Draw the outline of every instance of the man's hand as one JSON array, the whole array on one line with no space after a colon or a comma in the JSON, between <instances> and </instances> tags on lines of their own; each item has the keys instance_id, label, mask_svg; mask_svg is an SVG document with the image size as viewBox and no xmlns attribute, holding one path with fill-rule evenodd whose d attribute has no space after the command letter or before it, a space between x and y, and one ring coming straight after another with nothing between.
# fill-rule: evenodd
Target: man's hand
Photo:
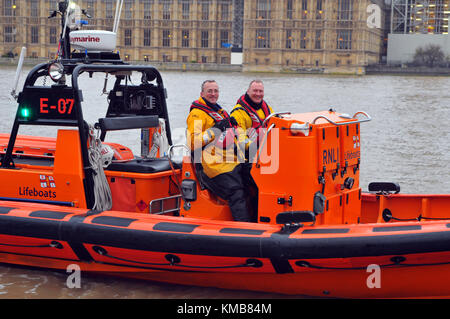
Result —
<instances>
[{"instance_id":1,"label":"man's hand","mask_svg":"<svg viewBox=\"0 0 450 319\"><path fill-rule=\"evenodd\" d=\"M224 119L216 123L213 127L214 128L218 129L222 132L226 130L227 128L231 127L230 123L228 119Z\"/></svg>"}]
</instances>

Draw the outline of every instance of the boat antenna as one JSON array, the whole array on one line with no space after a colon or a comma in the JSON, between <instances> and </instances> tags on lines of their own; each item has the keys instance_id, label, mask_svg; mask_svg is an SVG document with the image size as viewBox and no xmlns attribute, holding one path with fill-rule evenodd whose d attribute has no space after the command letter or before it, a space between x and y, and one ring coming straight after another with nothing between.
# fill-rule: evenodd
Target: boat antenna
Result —
<instances>
[{"instance_id":1,"label":"boat antenna","mask_svg":"<svg viewBox=\"0 0 450 319\"><path fill-rule=\"evenodd\" d=\"M18 66L17 66L15 78L13 84L14 82L13 90L12 88L11 94L17 101L18 95L16 94L19 80L22 69L25 56L27 51L26 47L22 47L21 52L19 59Z\"/></svg>"},{"instance_id":2,"label":"boat antenna","mask_svg":"<svg viewBox=\"0 0 450 319\"><path fill-rule=\"evenodd\" d=\"M112 32L117 33L117 30L119 25L122 8L123 4L123 0L117 0L116 3L116 7L115 18Z\"/></svg>"}]
</instances>

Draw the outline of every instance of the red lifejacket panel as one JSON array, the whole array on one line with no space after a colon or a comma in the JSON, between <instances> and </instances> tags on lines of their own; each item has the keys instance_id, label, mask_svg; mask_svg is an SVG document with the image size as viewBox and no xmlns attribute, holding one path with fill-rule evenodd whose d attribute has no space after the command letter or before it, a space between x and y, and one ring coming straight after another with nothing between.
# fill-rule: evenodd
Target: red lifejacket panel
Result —
<instances>
[{"instance_id":1,"label":"red lifejacket panel","mask_svg":"<svg viewBox=\"0 0 450 319\"><path fill-rule=\"evenodd\" d=\"M238 99L237 104L241 105L243 107L241 108L239 107L234 109L233 111L235 110L242 109L248 114L252 121L252 127L256 130L262 127L265 118L267 118L271 113L269 108L266 102L263 100L261 107L265 116L264 119L261 119L258 114L256 110L245 100L245 95L244 95Z\"/></svg>"},{"instance_id":2,"label":"red lifejacket panel","mask_svg":"<svg viewBox=\"0 0 450 319\"><path fill-rule=\"evenodd\" d=\"M197 108L205 112L217 123L225 119L229 121L231 128L227 129L214 139L216 146L217 146L223 149L227 148L234 143L235 134L233 126L230 121L230 116L226 111L222 109L223 113L221 114L217 112L207 105L202 103L198 99L192 103L190 110Z\"/></svg>"}]
</instances>

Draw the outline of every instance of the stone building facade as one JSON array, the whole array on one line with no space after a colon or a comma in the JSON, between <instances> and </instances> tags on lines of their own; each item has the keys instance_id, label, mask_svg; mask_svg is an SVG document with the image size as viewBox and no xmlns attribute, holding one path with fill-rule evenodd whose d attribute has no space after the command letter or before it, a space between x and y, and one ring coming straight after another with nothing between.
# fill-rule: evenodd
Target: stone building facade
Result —
<instances>
[{"instance_id":1,"label":"stone building facade","mask_svg":"<svg viewBox=\"0 0 450 319\"><path fill-rule=\"evenodd\" d=\"M384 3L366 0L289 0L281 1L257 0L246 2L245 13L244 61L248 70L263 70L269 68L274 70L287 69L322 69L326 72L358 72L360 68L368 64L379 62L383 49ZM380 27L368 23L371 14L381 14L377 19ZM376 4L381 11L372 10Z\"/></svg>"},{"instance_id":2,"label":"stone building facade","mask_svg":"<svg viewBox=\"0 0 450 319\"><path fill-rule=\"evenodd\" d=\"M383 47L384 10L380 11L380 27L369 26L367 21L370 13L369 6L375 4L382 8L385 2L380 0L175 0L124 0L117 42L123 60L133 61L231 64L231 46L242 46L243 56L243 69L250 71L311 70L327 72L359 72L366 64L379 62ZM0 0L0 51L1 55L18 54L22 46L27 46L29 57L40 57L53 58L56 53L60 31L60 19L47 17L57 8L58 0ZM95 29L112 30L117 0L83 0L77 2L91 17L84 29ZM243 21L243 27L235 28L238 20ZM235 35L237 29L243 34Z\"/></svg>"}]
</instances>

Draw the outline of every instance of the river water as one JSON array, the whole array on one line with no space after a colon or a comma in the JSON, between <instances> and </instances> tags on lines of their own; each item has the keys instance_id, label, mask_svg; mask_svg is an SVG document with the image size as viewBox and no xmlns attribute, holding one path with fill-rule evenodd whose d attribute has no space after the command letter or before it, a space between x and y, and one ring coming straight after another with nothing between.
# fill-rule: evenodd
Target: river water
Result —
<instances>
[{"instance_id":1,"label":"river water","mask_svg":"<svg viewBox=\"0 0 450 319\"><path fill-rule=\"evenodd\" d=\"M162 74L168 94L169 115L175 144L184 142L185 121L192 101L198 98L201 82L207 79L215 79L220 85L220 104L230 111L239 96L243 93L251 80L257 78L265 82L265 100L277 111L289 111L293 113L318 111L332 108L339 112L353 114L359 111L366 111L373 121L361 124L361 145L362 151L360 185L366 191L368 183L374 181L394 181L400 184L402 193L450 194L450 89L450 77L396 76L338 76L220 73L208 72L200 73L167 71ZM0 298L240 298L284 298L280 295L164 284L90 276L82 278L81 288L68 288L66 284L67 274L63 273L0 265ZM83 111L86 118L95 122L99 117L103 117L107 107L106 96L101 94L105 76L95 75L93 80L80 81L84 99ZM9 95L16 68L2 66L0 70L0 132L10 132L17 106L15 101ZM126 134L112 134L108 137L132 148L135 153L140 154L139 131ZM38 134L54 136L53 132L32 127L21 130L19 134ZM20 82L20 88L29 69L25 66ZM112 88L111 80L107 87Z\"/></svg>"}]
</instances>

